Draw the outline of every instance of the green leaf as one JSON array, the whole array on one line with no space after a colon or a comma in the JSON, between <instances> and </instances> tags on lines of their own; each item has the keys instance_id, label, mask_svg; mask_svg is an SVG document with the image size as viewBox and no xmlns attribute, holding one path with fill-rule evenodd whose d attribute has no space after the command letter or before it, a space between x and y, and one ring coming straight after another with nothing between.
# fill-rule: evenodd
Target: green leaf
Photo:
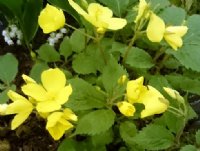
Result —
<instances>
[{"instance_id":1,"label":"green leaf","mask_svg":"<svg viewBox=\"0 0 200 151\"><path fill-rule=\"evenodd\" d=\"M179 150L181 151L198 151L196 147L192 145L186 145Z\"/></svg>"},{"instance_id":2,"label":"green leaf","mask_svg":"<svg viewBox=\"0 0 200 151\"><path fill-rule=\"evenodd\" d=\"M195 135L196 141L197 144L200 145L200 130L198 130Z\"/></svg>"},{"instance_id":3,"label":"green leaf","mask_svg":"<svg viewBox=\"0 0 200 151\"><path fill-rule=\"evenodd\" d=\"M109 130L99 134L91 136L91 140L93 145L97 147L99 146L103 146L112 142L113 138L113 133L111 129L109 129Z\"/></svg>"},{"instance_id":4,"label":"green leaf","mask_svg":"<svg viewBox=\"0 0 200 151\"><path fill-rule=\"evenodd\" d=\"M34 64L30 72L30 77L34 79L35 81L40 82L41 82L41 74L43 71L48 69L49 68L47 64L45 63L38 63Z\"/></svg>"},{"instance_id":5,"label":"green leaf","mask_svg":"<svg viewBox=\"0 0 200 151\"><path fill-rule=\"evenodd\" d=\"M174 6L170 6L172 7L169 7L163 10L160 14L161 18L163 18L165 22L167 25L171 25L175 26L175 25L179 26L182 25L182 24L185 19L186 14L185 10L179 7Z\"/></svg>"},{"instance_id":6,"label":"green leaf","mask_svg":"<svg viewBox=\"0 0 200 151\"><path fill-rule=\"evenodd\" d=\"M174 138L172 134L171 134L169 130L167 130L164 126L156 125L151 124L141 130L138 135L135 136L133 140L139 145L145 148L145 149L152 150L161 150L166 149L173 145Z\"/></svg>"},{"instance_id":7,"label":"green leaf","mask_svg":"<svg viewBox=\"0 0 200 151\"><path fill-rule=\"evenodd\" d=\"M83 116L78 122L78 124L75 133L78 134L85 134L92 135L99 134L106 131L114 124L115 114L112 110L104 109L100 109L102 110L97 110L89 113Z\"/></svg>"},{"instance_id":8,"label":"green leaf","mask_svg":"<svg viewBox=\"0 0 200 151\"><path fill-rule=\"evenodd\" d=\"M97 90L97 88L96 88L85 81L81 79L76 78L69 81L72 86L73 92L69 99L69 100L66 104L66 106L70 108L75 111L82 110L86 110L96 108L101 108L105 106L106 97L104 93L101 92L101 90Z\"/></svg>"},{"instance_id":9,"label":"green leaf","mask_svg":"<svg viewBox=\"0 0 200 151\"><path fill-rule=\"evenodd\" d=\"M72 49L74 52L78 52L82 51L85 47L86 40L85 36L80 32L83 32L84 34L85 30L83 29L78 29L78 30L75 30L72 34L70 38L70 42L72 47ZM81 31L77 31L79 30L80 30Z\"/></svg>"},{"instance_id":10,"label":"green leaf","mask_svg":"<svg viewBox=\"0 0 200 151\"><path fill-rule=\"evenodd\" d=\"M42 8L43 1L41 0L26 0L25 7L24 5L23 17L21 17L22 21L22 25L21 26L23 34L24 37L26 42L29 43L34 37L37 31L38 27L38 17L40 12Z\"/></svg>"},{"instance_id":11,"label":"green leaf","mask_svg":"<svg viewBox=\"0 0 200 151\"><path fill-rule=\"evenodd\" d=\"M67 138L61 142L59 146L57 151L66 151L66 149L69 151L77 151L76 148L76 142L74 140Z\"/></svg>"},{"instance_id":12,"label":"green leaf","mask_svg":"<svg viewBox=\"0 0 200 151\"><path fill-rule=\"evenodd\" d=\"M131 67L138 68L150 68L154 65L153 62L152 58L151 57L148 53L143 50L136 47L132 47L130 50L126 60L126 64L130 65Z\"/></svg>"},{"instance_id":13,"label":"green leaf","mask_svg":"<svg viewBox=\"0 0 200 151\"><path fill-rule=\"evenodd\" d=\"M72 48L69 37L67 36L66 36L61 43L60 46L59 51L61 56L62 54L65 58L66 60L67 58L68 57L72 54Z\"/></svg>"},{"instance_id":14,"label":"green leaf","mask_svg":"<svg viewBox=\"0 0 200 151\"><path fill-rule=\"evenodd\" d=\"M40 50L37 50L38 53L40 58L45 61L48 62L55 62L60 60L60 56L58 52L53 48L55 47L53 47L48 44L46 44L42 45L39 49Z\"/></svg>"},{"instance_id":15,"label":"green leaf","mask_svg":"<svg viewBox=\"0 0 200 151\"><path fill-rule=\"evenodd\" d=\"M49 0L47 1L54 5L62 9L68 13L69 14L73 16L76 20L77 21L80 23L81 23L80 19L80 15L71 7L68 1L69 0Z\"/></svg>"},{"instance_id":16,"label":"green leaf","mask_svg":"<svg viewBox=\"0 0 200 151\"><path fill-rule=\"evenodd\" d=\"M120 129L119 127L120 133L120 134L122 138L125 142L129 144L133 144L134 143L133 139L134 137L137 133L137 129L134 123L130 121L126 121L121 123L120 124Z\"/></svg>"},{"instance_id":17,"label":"green leaf","mask_svg":"<svg viewBox=\"0 0 200 151\"><path fill-rule=\"evenodd\" d=\"M152 10L154 10L158 11L163 9L169 6L170 6L170 4L169 0L149 0L149 1L151 5L150 6Z\"/></svg>"},{"instance_id":18,"label":"green leaf","mask_svg":"<svg viewBox=\"0 0 200 151\"><path fill-rule=\"evenodd\" d=\"M123 67L119 64L118 63L115 59L111 57L107 65L103 70L102 79L103 84L105 89L108 93L112 93L115 88L119 85L118 83L118 79L123 75L127 75L127 73Z\"/></svg>"},{"instance_id":19,"label":"green leaf","mask_svg":"<svg viewBox=\"0 0 200 151\"><path fill-rule=\"evenodd\" d=\"M7 93L10 89L11 90L15 91L16 90L16 86L14 85L10 85L12 86L8 87L0 93L0 104L8 103L9 97L8 98Z\"/></svg>"},{"instance_id":20,"label":"green leaf","mask_svg":"<svg viewBox=\"0 0 200 151\"><path fill-rule=\"evenodd\" d=\"M2 80L5 84L9 85L10 82L12 82L17 74L18 70L18 61L12 54L8 53L6 55L0 56L0 80Z\"/></svg>"},{"instance_id":21,"label":"green leaf","mask_svg":"<svg viewBox=\"0 0 200 151\"><path fill-rule=\"evenodd\" d=\"M200 81L197 79L191 79L187 77L180 75L176 74L178 75L167 75L165 76L170 84L176 89L180 89L183 90L187 92L189 92L200 95Z\"/></svg>"},{"instance_id":22,"label":"green leaf","mask_svg":"<svg viewBox=\"0 0 200 151\"><path fill-rule=\"evenodd\" d=\"M121 17L122 17L122 16L126 10L127 7L129 3L129 0L111 0L113 1L107 0L99 0L100 2L107 6L111 9L112 9L113 12L116 16Z\"/></svg>"}]
</instances>

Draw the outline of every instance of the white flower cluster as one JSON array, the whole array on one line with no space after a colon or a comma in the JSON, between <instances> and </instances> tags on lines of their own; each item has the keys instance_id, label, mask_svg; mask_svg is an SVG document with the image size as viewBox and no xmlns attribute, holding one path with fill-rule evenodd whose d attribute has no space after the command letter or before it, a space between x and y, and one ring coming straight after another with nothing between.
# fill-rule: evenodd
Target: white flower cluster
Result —
<instances>
[{"instance_id":1,"label":"white flower cluster","mask_svg":"<svg viewBox=\"0 0 200 151\"><path fill-rule=\"evenodd\" d=\"M64 37L64 33L65 35L67 33L67 29L65 28L63 28L58 31L60 32L53 32L51 33L49 39L48 37L47 42L50 44L48 45L54 46L59 40L60 39Z\"/></svg>"},{"instance_id":2,"label":"white flower cluster","mask_svg":"<svg viewBox=\"0 0 200 151\"><path fill-rule=\"evenodd\" d=\"M17 45L21 45L22 41L22 34L21 30L19 30L17 26L13 24L11 25L9 25L6 29L2 31L2 34L4 37L5 42L9 45L13 45L14 43L13 39L16 39L16 43Z\"/></svg>"},{"instance_id":3,"label":"white flower cluster","mask_svg":"<svg viewBox=\"0 0 200 151\"><path fill-rule=\"evenodd\" d=\"M8 104L0 104L0 115L4 115L6 111Z\"/></svg>"}]
</instances>

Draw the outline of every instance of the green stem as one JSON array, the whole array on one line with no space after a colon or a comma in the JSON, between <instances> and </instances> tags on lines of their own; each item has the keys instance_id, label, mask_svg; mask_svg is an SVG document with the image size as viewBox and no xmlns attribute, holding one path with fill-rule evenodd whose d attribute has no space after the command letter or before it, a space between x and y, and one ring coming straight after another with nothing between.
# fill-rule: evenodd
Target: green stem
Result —
<instances>
[{"instance_id":1,"label":"green stem","mask_svg":"<svg viewBox=\"0 0 200 151\"><path fill-rule=\"evenodd\" d=\"M156 73L159 73L162 68L163 68L164 64L164 62L171 56L167 54L163 57L163 58L159 64L159 66L157 68Z\"/></svg>"},{"instance_id":2,"label":"green stem","mask_svg":"<svg viewBox=\"0 0 200 151\"><path fill-rule=\"evenodd\" d=\"M122 63L125 64L126 60L131 49L134 43L137 38L137 34L135 33L128 46L126 50L125 51L125 55L124 55Z\"/></svg>"},{"instance_id":3,"label":"green stem","mask_svg":"<svg viewBox=\"0 0 200 151\"><path fill-rule=\"evenodd\" d=\"M65 24L66 26L79 32L87 37L92 39L95 40L96 40L96 38L92 36L87 34L88 33L83 32L75 27L70 25L66 23Z\"/></svg>"}]
</instances>

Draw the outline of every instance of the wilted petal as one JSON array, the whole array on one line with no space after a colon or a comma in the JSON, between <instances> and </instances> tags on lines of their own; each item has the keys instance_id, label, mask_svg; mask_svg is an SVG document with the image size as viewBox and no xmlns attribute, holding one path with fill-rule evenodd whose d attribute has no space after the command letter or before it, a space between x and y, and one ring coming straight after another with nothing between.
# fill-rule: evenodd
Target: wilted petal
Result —
<instances>
[{"instance_id":1,"label":"wilted petal","mask_svg":"<svg viewBox=\"0 0 200 151\"><path fill-rule=\"evenodd\" d=\"M150 19L149 23L147 27L147 36L150 41L155 42L160 42L163 38L165 30L165 24L163 20L159 17L156 15L152 13L150 17Z\"/></svg>"},{"instance_id":2,"label":"wilted petal","mask_svg":"<svg viewBox=\"0 0 200 151\"><path fill-rule=\"evenodd\" d=\"M60 69L56 68L55 69L51 69L43 71L41 75L41 80L44 87L47 91L52 92L57 92L61 90L63 88L64 88L66 83L66 79L65 75Z\"/></svg>"},{"instance_id":3,"label":"wilted petal","mask_svg":"<svg viewBox=\"0 0 200 151\"><path fill-rule=\"evenodd\" d=\"M135 112L135 107L131 104L125 101L121 102L118 102L117 105L119 110L123 115L128 116L133 116Z\"/></svg>"}]
</instances>

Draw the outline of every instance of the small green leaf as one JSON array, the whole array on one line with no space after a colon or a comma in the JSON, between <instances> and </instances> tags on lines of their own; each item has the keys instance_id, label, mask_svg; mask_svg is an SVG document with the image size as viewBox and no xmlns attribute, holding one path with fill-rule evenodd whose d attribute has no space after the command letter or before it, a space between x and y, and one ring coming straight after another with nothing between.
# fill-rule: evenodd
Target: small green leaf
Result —
<instances>
[{"instance_id":1,"label":"small green leaf","mask_svg":"<svg viewBox=\"0 0 200 151\"><path fill-rule=\"evenodd\" d=\"M55 47L53 47L48 44L45 44L41 46L37 52L38 52L40 58L45 61L48 62L55 62L60 60L60 56L58 52L53 48Z\"/></svg>"},{"instance_id":2,"label":"small green leaf","mask_svg":"<svg viewBox=\"0 0 200 151\"><path fill-rule=\"evenodd\" d=\"M196 141L197 144L200 145L200 130L198 130L195 135Z\"/></svg>"},{"instance_id":3,"label":"small green leaf","mask_svg":"<svg viewBox=\"0 0 200 151\"><path fill-rule=\"evenodd\" d=\"M6 55L0 56L0 80L2 80L5 84L9 85L10 82L12 82L17 74L18 70L18 61L12 54L8 53Z\"/></svg>"},{"instance_id":4,"label":"small green leaf","mask_svg":"<svg viewBox=\"0 0 200 151\"><path fill-rule=\"evenodd\" d=\"M181 151L198 151L196 147L192 145L186 145L179 150Z\"/></svg>"},{"instance_id":5,"label":"small green leaf","mask_svg":"<svg viewBox=\"0 0 200 151\"><path fill-rule=\"evenodd\" d=\"M65 58L66 60L68 56L69 57L72 53L72 48L69 37L66 36L61 43L60 46L59 51L61 56L62 54Z\"/></svg>"},{"instance_id":6,"label":"small green leaf","mask_svg":"<svg viewBox=\"0 0 200 151\"><path fill-rule=\"evenodd\" d=\"M126 64L130 65L131 67L138 68L150 68L154 65L153 62L152 58L151 57L148 53L143 50L136 47L132 47L134 48L131 48L128 55L126 60Z\"/></svg>"},{"instance_id":7,"label":"small green leaf","mask_svg":"<svg viewBox=\"0 0 200 151\"><path fill-rule=\"evenodd\" d=\"M34 79L35 81L40 82L41 82L41 73L45 70L49 68L47 64L45 63L38 63L34 64L34 65L31 70L30 73L30 77Z\"/></svg>"},{"instance_id":8,"label":"small green leaf","mask_svg":"<svg viewBox=\"0 0 200 151\"><path fill-rule=\"evenodd\" d=\"M84 34L85 30L83 29L78 29L78 30L75 30L72 34L70 38L70 42L72 47L72 49L74 52L78 52L82 51L85 47L86 40L85 36L80 32L83 32ZM79 30L80 30L81 31L77 31Z\"/></svg>"},{"instance_id":9,"label":"small green leaf","mask_svg":"<svg viewBox=\"0 0 200 151\"><path fill-rule=\"evenodd\" d=\"M182 25L182 24L185 19L186 13L184 9L178 7L172 6L170 7L169 7L163 10L160 15L164 20L167 25L171 25L175 26L175 25L179 26Z\"/></svg>"},{"instance_id":10,"label":"small green leaf","mask_svg":"<svg viewBox=\"0 0 200 151\"><path fill-rule=\"evenodd\" d=\"M155 125L151 124L141 130L138 135L135 136L133 140L139 145L145 148L145 149L152 150L161 150L166 149L173 145L174 141L174 137L173 137L172 133L163 126L159 125Z\"/></svg>"},{"instance_id":11,"label":"small green leaf","mask_svg":"<svg viewBox=\"0 0 200 151\"><path fill-rule=\"evenodd\" d=\"M72 86L73 92L69 99L70 100L66 103L66 107L68 107L75 111L82 110L86 110L96 108L101 108L105 106L106 97L104 93L101 92L101 90L97 90L97 88L96 88L85 81L81 79L76 78L76 79L69 80L69 81Z\"/></svg>"},{"instance_id":12,"label":"small green leaf","mask_svg":"<svg viewBox=\"0 0 200 151\"><path fill-rule=\"evenodd\" d=\"M129 144L133 144L134 142L133 140L135 135L137 134L137 129L134 123L130 121L126 121L121 123L120 122L120 126L119 131L120 129L120 134L122 138L125 142Z\"/></svg>"},{"instance_id":13,"label":"small green leaf","mask_svg":"<svg viewBox=\"0 0 200 151\"><path fill-rule=\"evenodd\" d=\"M113 12L116 16L121 17L122 17L122 16L126 10L127 7L129 3L129 0L111 0L113 1L105 0L99 0L100 2L107 6L111 9L112 9Z\"/></svg>"},{"instance_id":14,"label":"small green leaf","mask_svg":"<svg viewBox=\"0 0 200 151\"><path fill-rule=\"evenodd\" d=\"M15 91L16 90L16 86L15 85L11 85L11 86L7 88L0 93L0 104L8 103L9 97L8 98L7 93L10 89L11 90Z\"/></svg>"},{"instance_id":15,"label":"small green leaf","mask_svg":"<svg viewBox=\"0 0 200 151\"><path fill-rule=\"evenodd\" d=\"M114 124L115 114L112 110L104 109L100 110L97 110L89 113L83 116L78 122L78 124L75 133L78 134L85 134L92 135L99 134L106 131L107 130Z\"/></svg>"},{"instance_id":16,"label":"small green leaf","mask_svg":"<svg viewBox=\"0 0 200 151\"><path fill-rule=\"evenodd\" d=\"M150 6L152 10L154 10L158 11L163 9L169 6L170 6L170 4L169 0L149 0L149 2L151 5Z\"/></svg>"}]
</instances>

